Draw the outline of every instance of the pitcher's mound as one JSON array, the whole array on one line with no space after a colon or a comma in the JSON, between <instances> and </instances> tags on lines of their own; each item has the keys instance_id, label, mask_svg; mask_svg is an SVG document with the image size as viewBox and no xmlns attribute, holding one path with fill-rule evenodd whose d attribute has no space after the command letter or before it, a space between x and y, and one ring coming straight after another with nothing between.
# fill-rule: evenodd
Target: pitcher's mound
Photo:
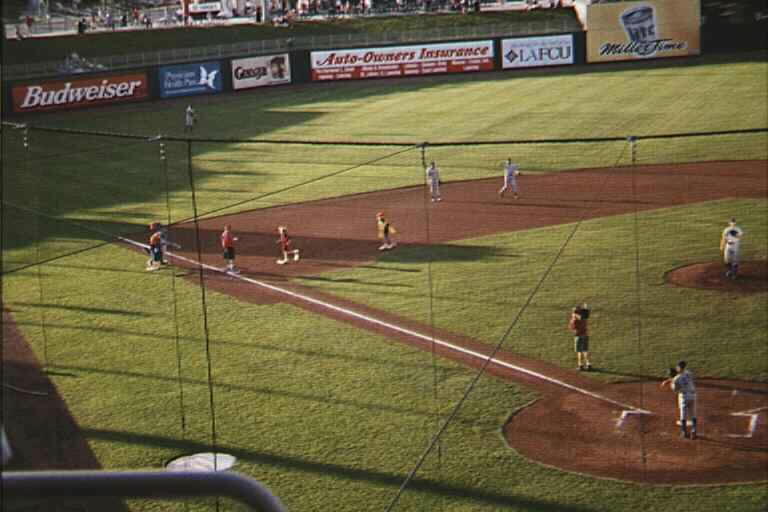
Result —
<instances>
[{"instance_id":1,"label":"pitcher's mound","mask_svg":"<svg viewBox=\"0 0 768 512\"><path fill-rule=\"evenodd\" d=\"M716 290L735 293L756 293L768 291L768 261L751 261L743 262L739 268L739 275L735 280L725 276L726 269L723 263L717 262L698 263L677 268L666 273L665 280L672 284L683 287Z\"/></svg>"}]
</instances>

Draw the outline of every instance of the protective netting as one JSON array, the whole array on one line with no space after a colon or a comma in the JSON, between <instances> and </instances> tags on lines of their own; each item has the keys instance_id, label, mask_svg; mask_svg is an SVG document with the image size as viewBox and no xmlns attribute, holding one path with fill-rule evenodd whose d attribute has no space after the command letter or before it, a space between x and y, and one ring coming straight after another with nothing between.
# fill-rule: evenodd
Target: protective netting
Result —
<instances>
[{"instance_id":1,"label":"protective netting","mask_svg":"<svg viewBox=\"0 0 768 512\"><path fill-rule=\"evenodd\" d=\"M338 503L359 492L374 509L441 510L458 494L489 507L512 504L503 489L469 485L477 468L465 465L459 453L482 450L483 435L498 429L499 418L481 416L498 405L498 393L509 393L511 408L524 405L533 396L502 381L486 379L479 362L469 369L441 358L440 348L422 340L430 354L381 342L393 337L386 327L355 324L341 313L319 312L308 302L223 273L219 237L224 224L234 224L243 277L335 304L433 337L452 332L492 349L507 350L569 368L573 365L570 351L555 351L542 341L563 338L563 308L586 299L620 296L610 306L616 347L602 363L623 372L646 373L663 366L655 352L658 332L638 325L639 314L656 300L652 286L654 228L667 215L674 223L704 217L717 221L726 211L664 209L666 191L703 193L712 182L671 165L727 160L737 170L740 162L768 159L766 130L579 140L384 144L201 140L82 132L3 124L3 300L41 363L49 370L96 457L107 468L157 467L183 453L226 450L242 461L237 469L267 482L290 504L306 489L318 494L317 504ZM505 159L510 158L529 176L569 179L583 203L552 206L543 191L535 191L541 221L532 232L480 230L475 235L450 239L452 226L431 207L423 187L425 162L435 161L443 177L446 205L464 182L485 185L492 195L461 200L479 224L515 214L514 209L488 213L480 203L494 203ZM167 224L183 258L154 273L144 271L149 223ZM377 262L375 212L395 215L392 224L419 227L402 231L403 251L387 253ZM306 256L299 265L277 268L276 226L286 222ZM173 508L238 510L237 505L209 500ZM72 462L60 438L51 438L58 457L52 464L65 467ZM577 170L596 169L597 183L579 189ZM623 351L642 356L648 367L632 367L618 355ZM665 190L654 189L644 172L664 174ZM620 215L640 215L636 224L621 225ZM635 205L625 211L611 210L621 200ZM595 240L608 231L613 233L611 244ZM756 181L732 171L735 182ZM645 398L640 394L631 397L640 408ZM136 510L154 507L137 501ZM626 279L605 278L616 271ZM654 209L648 219L637 212Z\"/></svg>"}]
</instances>

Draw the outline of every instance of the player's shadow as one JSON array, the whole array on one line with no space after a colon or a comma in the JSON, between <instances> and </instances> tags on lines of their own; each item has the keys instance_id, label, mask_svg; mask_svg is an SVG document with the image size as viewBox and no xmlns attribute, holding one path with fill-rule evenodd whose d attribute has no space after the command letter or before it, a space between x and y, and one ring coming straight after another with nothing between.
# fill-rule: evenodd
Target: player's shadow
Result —
<instances>
[{"instance_id":1,"label":"player's shadow","mask_svg":"<svg viewBox=\"0 0 768 512\"><path fill-rule=\"evenodd\" d=\"M380 260L387 262L391 261L412 264L421 263L475 261L489 259L497 257L509 257L510 255L504 254L503 249L492 246L473 246L448 244L425 245L421 244L408 244L398 246L395 250L382 252Z\"/></svg>"},{"instance_id":2,"label":"player's shadow","mask_svg":"<svg viewBox=\"0 0 768 512\"><path fill-rule=\"evenodd\" d=\"M658 375L648 375L636 373L623 372L613 371L609 369L601 368L597 367L593 367L592 370L595 373L599 373L609 375L614 375L628 378L632 380L624 381L625 382L638 382L657 381L661 381L666 377Z\"/></svg>"}]
</instances>

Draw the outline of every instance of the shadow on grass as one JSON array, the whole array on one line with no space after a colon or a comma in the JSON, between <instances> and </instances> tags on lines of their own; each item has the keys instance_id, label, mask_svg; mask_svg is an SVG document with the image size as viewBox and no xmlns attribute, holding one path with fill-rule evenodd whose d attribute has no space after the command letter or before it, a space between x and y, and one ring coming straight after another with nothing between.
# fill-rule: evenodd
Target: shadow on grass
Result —
<instances>
[{"instance_id":1,"label":"shadow on grass","mask_svg":"<svg viewBox=\"0 0 768 512\"><path fill-rule=\"evenodd\" d=\"M149 317L154 315L143 312L122 310L108 308L104 308L77 306L71 306L58 304L44 303L34 303L13 301L8 304L13 308L11 309L19 309L18 306L33 308L55 309L82 313L102 315L103 314L125 316L130 316Z\"/></svg>"},{"instance_id":2,"label":"shadow on grass","mask_svg":"<svg viewBox=\"0 0 768 512\"><path fill-rule=\"evenodd\" d=\"M314 461L287 455L272 454L248 450L233 446L217 446L218 450L231 454L241 460L252 464L267 465L287 470L318 475L327 475L354 481L360 481L391 487L394 494L403 482L406 475L368 469L360 469L327 462ZM497 506L504 506L546 512L589 512L592 508L516 496L502 493L416 477L411 482L406 491L440 495L471 502ZM177 450L180 454L184 454L210 451L211 445L161 436L91 428L83 430L84 435L91 439L127 444L135 444Z\"/></svg>"},{"instance_id":3,"label":"shadow on grass","mask_svg":"<svg viewBox=\"0 0 768 512\"><path fill-rule=\"evenodd\" d=\"M643 382L652 381L661 381L665 379L666 375L647 375L634 373L613 371L605 368L593 367L591 371L595 373L599 373L604 374L630 378L631 380L622 381L624 383Z\"/></svg>"},{"instance_id":4,"label":"shadow on grass","mask_svg":"<svg viewBox=\"0 0 768 512\"><path fill-rule=\"evenodd\" d=\"M211 343L215 346L219 345L242 348L250 350L260 350L266 352L288 353L308 357L314 357L337 361L346 361L354 363L362 363L385 367L395 366L420 370L432 370L431 364L404 363L401 358L395 361L375 358L314 351L293 349L286 345L273 345L254 343L248 343L218 339L214 338ZM176 337L155 332L145 332L89 325L79 326L46 322L46 328L79 331L94 331L106 334L132 336L138 336L146 339L161 340L168 342L174 342ZM199 347L201 338L179 336L180 341ZM16 325L24 325L39 327L40 323L16 321Z\"/></svg>"},{"instance_id":5,"label":"shadow on grass","mask_svg":"<svg viewBox=\"0 0 768 512\"><path fill-rule=\"evenodd\" d=\"M383 411L391 413L422 417L433 420L436 418L434 413L410 408L379 404L362 401L343 399L333 399L314 394L306 393L263 387L247 386L214 382L214 388L222 390L230 390L248 393L254 393L262 395L273 395L301 401L347 407L379 413ZM50 365L58 371L62 370L73 372L120 376L121 377L137 378L176 384L179 380L177 376L163 376L123 370L112 370L89 367ZM182 384L189 385L207 386L207 381L187 378L182 377ZM458 418L454 421L470 426L476 426L476 421Z\"/></svg>"}]
</instances>

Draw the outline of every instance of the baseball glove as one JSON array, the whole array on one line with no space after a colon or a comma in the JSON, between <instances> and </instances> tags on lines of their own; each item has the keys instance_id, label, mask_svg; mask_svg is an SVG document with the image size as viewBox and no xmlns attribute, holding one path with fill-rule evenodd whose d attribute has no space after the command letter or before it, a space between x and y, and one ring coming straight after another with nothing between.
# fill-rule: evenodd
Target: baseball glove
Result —
<instances>
[{"instance_id":1,"label":"baseball glove","mask_svg":"<svg viewBox=\"0 0 768 512\"><path fill-rule=\"evenodd\" d=\"M677 376L677 373L676 368L672 367L671 366L668 370L667 376L671 379Z\"/></svg>"}]
</instances>

